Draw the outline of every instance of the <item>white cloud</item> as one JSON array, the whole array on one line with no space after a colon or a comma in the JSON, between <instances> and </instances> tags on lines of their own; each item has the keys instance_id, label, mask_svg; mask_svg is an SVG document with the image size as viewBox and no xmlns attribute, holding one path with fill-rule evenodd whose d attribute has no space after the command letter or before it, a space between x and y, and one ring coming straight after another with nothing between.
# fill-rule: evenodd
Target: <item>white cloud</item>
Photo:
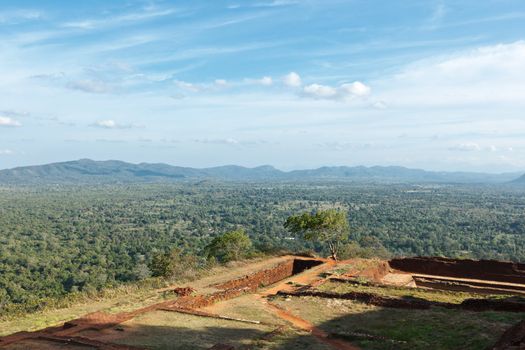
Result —
<instances>
[{"instance_id":1,"label":"white cloud","mask_svg":"<svg viewBox=\"0 0 525 350\"><path fill-rule=\"evenodd\" d=\"M298 87L302 85L302 80L298 73L292 72L290 72L290 73L285 76L284 75L283 82L286 86L293 87Z\"/></svg>"},{"instance_id":2,"label":"white cloud","mask_svg":"<svg viewBox=\"0 0 525 350\"><path fill-rule=\"evenodd\" d=\"M357 82L343 84L338 87L334 87L326 85L316 84L312 84L308 85L303 88L303 94L317 99L332 99L347 100L357 98L363 98L369 95L371 91L370 87L360 82L356 81Z\"/></svg>"},{"instance_id":3,"label":"white cloud","mask_svg":"<svg viewBox=\"0 0 525 350\"><path fill-rule=\"evenodd\" d=\"M217 144L234 145L238 145L240 142L237 140L233 138L227 138L223 139L199 139L193 140L198 143L209 144Z\"/></svg>"},{"instance_id":4,"label":"white cloud","mask_svg":"<svg viewBox=\"0 0 525 350\"><path fill-rule=\"evenodd\" d=\"M354 82L349 84L342 84L341 86L341 90L348 95L353 95L359 97L363 97L369 95L371 92L371 88L361 82L357 81Z\"/></svg>"},{"instance_id":5,"label":"white cloud","mask_svg":"<svg viewBox=\"0 0 525 350\"><path fill-rule=\"evenodd\" d=\"M11 150L7 149L0 149L0 155L11 155L15 153Z\"/></svg>"},{"instance_id":6,"label":"white cloud","mask_svg":"<svg viewBox=\"0 0 525 350\"><path fill-rule=\"evenodd\" d=\"M214 80L216 81L214 82L216 86L220 86L223 87L228 85L228 82L226 80L222 79L216 79L218 80Z\"/></svg>"},{"instance_id":7,"label":"white cloud","mask_svg":"<svg viewBox=\"0 0 525 350\"><path fill-rule=\"evenodd\" d=\"M43 81L48 82L54 82L61 81L64 77L65 79L65 73L63 72L58 72L58 73L38 74L30 76L30 79L34 79Z\"/></svg>"},{"instance_id":8,"label":"white cloud","mask_svg":"<svg viewBox=\"0 0 525 350\"><path fill-rule=\"evenodd\" d=\"M233 146L239 147L243 147L247 146L247 147L260 145L268 143L266 141L262 140L239 140L234 138L228 137L229 138L209 139L197 139L193 140L194 142L204 144L213 144Z\"/></svg>"},{"instance_id":9,"label":"white cloud","mask_svg":"<svg viewBox=\"0 0 525 350\"><path fill-rule=\"evenodd\" d=\"M175 82L176 86L182 89L193 92L197 92L201 90L199 86L195 84L183 81L176 80Z\"/></svg>"},{"instance_id":10,"label":"white cloud","mask_svg":"<svg viewBox=\"0 0 525 350\"><path fill-rule=\"evenodd\" d=\"M235 139L231 138L228 138L222 141L227 144L232 144L234 145L239 144L239 141Z\"/></svg>"},{"instance_id":11,"label":"white cloud","mask_svg":"<svg viewBox=\"0 0 525 350\"><path fill-rule=\"evenodd\" d=\"M513 147L505 146L502 145L498 146L493 144L483 148L483 150L494 153L495 152L501 153L508 152L513 152L514 150L514 148Z\"/></svg>"},{"instance_id":12,"label":"white cloud","mask_svg":"<svg viewBox=\"0 0 525 350\"><path fill-rule=\"evenodd\" d=\"M253 84L257 85L270 86L273 84L273 80L272 77L268 76L265 76L259 79L245 78L244 81L245 84Z\"/></svg>"},{"instance_id":13,"label":"white cloud","mask_svg":"<svg viewBox=\"0 0 525 350\"><path fill-rule=\"evenodd\" d=\"M86 19L64 23L61 27L67 28L88 30L89 29L98 29L102 27L122 25L122 24L148 20L160 17L171 15L177 12L175 9L153 10L144 9L144 11L132 13L130 13L123 15L101 19Z\"/></svg>"},{"instance_id":14,"label":"white cloud","mask_svg":"<svg viewBox=\"0 0 525 350\"><path fill-rule=\"evenodd\" d=\"M271 77L267 76L264 77L259 80L259 82L260 84L265 86L269 86L273 84L273 81Z\"/></svg>"},{"instance_id":15,"label":"white cloud","mask_svg":"<svg viewBox=\"0 0 525 350\"><path fill-rule=\"evenodd\" d=\"M295 5L299 4L301 2L298 0L272 0L274 1L262 2L258 2L251 6L255 7L277 7Z\"/></svg>"},{"instance_id":16,"label":"white cloud","mask_svg":"<svg viewBox=\"0 0 525 350\"><path fill-rule=\"evenodd\" d=\"M28 117L29 115L29 113L24 111L14 110L2 110L1 112L0 110L0 115L8 117Z\"/></svg>"},{"instance_id":17,"label":"white cloud","mask_svg":"<svg viewBox=\"0 0 525 350\"><path fill-rule=\"evenodd\" d=\"M377 109L382 110L386 109L389 106L383 101L380 100L373 103L372 106Z\"/></svg>"},{"instance_id":18,"label":"white cloud","mask_svg":"<svg viewBox=\"0 0 525 350\"><path fill-rule=\"evenodd\" d=\"M525 83L525 41L518 41L513 43L481 47L464 51L451 55L419 61L404 67L398 74L378 80L374 84L376 97L380 98L391 106L422 107L438 106L443 107L472 106L476 107L481 104L498 103L508 107L525 104Z\"/></svg>"},{"instance_id":19,"label":"white cloud","mask_svg":"<svg viewBox=\"0 0 525 350\"><path fill-rule=\"evenodd\" d=\"M34 20L40 20L43 16L41 12L34 10L17 10L15 11L0 12L0 24L14 24L27 21Z\"/></svg>"},{"instance_id":20,"label":"white cloud","mask_svg":"<svg viewBox=\"0 0 525 350\"><path fill-rule=\"evenodd\" d=\"M20 122L9 117L0 116L0 128L1 126L10 127L18 127L22 125Z\"/></svg>"},{"instance_id":21,"label":"white cloud","mask_svg":"<svg viewBox=\"0 0 525 350\"><path fill-rule=\"evenodd\" d=\"M106 82L98 80L93 80L87 79L85 80L78 80L69 82L66 87L73 90L77 90L90 93L107 93L111 91L110 86Z\"/></svg>"},{"instance_id":22,"label":"white cloud","mask_svg":"<svg viewBox=\"0 0 525 350\"><path fill-rule=\"evenodd\" d=\"M469 143L461 143L453 146L449 148L451 150L456 151L473 152L480 151L483 149L482 148L479 144L471 142L467 142Z\"/></svg>"},{"instance_id":23,"label":"white cloud","mask_svg":"<svg viewBox=\"0 0 525 350\"><path fill-rule=\"evenodd\" d=\"M306 95L314 97L314 98L327 99L335 98L336 97L338 93L337 89L329 86L317 84L311 84L304 87L303 91Z\"/></svg>"},{"instance_id":24,"label":"white cloud","mask_svg":"<svg viewBox=\"0 0 525 350\"><path fill-rule=\"evenodd\" d=\"M193 83L178 80L174 80L175 85L179 88L191 92L203 92L203 93L216 91L218 87L219 88L232 88L239 87L245 85L256 85L269 86L273 85L273 79L269 76L265 76L259 79L246 78L240 81L230 81L223 79L217 79L211 82L207 82Z\"/></svg>"},{"instance_id":25,"label":"white cloud","mask_svg":"<svg viewBox=\"0 0 525 350\"><path fill-rule=\"evenodd\" d=\"M443 2L439 2L434 9L432 14L428 22L429 24L428 28L430 29L434 29L439 25L440 25L445 16L447 12L447 8Z\"/></svg>"},{"instance_id":26,"label":"white cloud","mask_svg":"<svg viewBox=\"0 0 525 350\"><path fill-rule=\"evenodd\" d=\"M385 145L379 145L375 143L359 143L349 142L332 141L328 142L322 142L315 145L323 149L327 149L337 151L346 151L350 150L359 151L375 149L384 149L389 148Z\"/></svg>"},{"instance_id":27,"label":"white cloud","mask_svg":"<svg viewBox=\"0 0 525 350\"><path fill-rule=\"evenodd\" d=\"M116 123L116 121L109 119L105 120L101 120L97 121L90 126L107 129L125 129L133 127L133 125Z\"/></svg>"}]
</instances>

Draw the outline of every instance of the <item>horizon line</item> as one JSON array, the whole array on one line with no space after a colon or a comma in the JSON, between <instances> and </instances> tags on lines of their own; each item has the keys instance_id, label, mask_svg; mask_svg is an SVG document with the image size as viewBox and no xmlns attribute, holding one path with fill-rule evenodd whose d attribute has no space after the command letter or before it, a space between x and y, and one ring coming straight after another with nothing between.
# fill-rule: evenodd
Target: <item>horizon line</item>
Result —
<instances>
[{"instance_id":1,"label":"horizon line","mask_svg":"<svg viewBox=\"0 0 525 350\"><path fill-rule=\"evenodd\" d=\"M97 160L90 158L79 158L70 160L58 161L40 164L25 165L7 168L0 168L0 171L12 170L31 167L35 167L58 164L83 161L102 162L120 162L134 165L149 164L147 165L159 164L177 167L201 170L208 169L232 166L233 167L240 167L246 169L254 169L264 167L271 167L276 170L285 173L289 173L295 171L299 171L316 170L324 168L339 168L343 167L350 168L403 168L409 170L414 170L437 173L458 173L481 174L497 175L514 174L525 174L525 170L520 171L494 172L472 171L450 170L430 170L422 168L412 167L401 165L323 165L315 167L305 168L298 168L290 170L283 170L271 164L263 164L255 166L248 166L236 164L228 164L200 167L182 165L176 165L165 162L149 162L145 161L137 162L114 159Z\"/></svg>"}]
</instances>

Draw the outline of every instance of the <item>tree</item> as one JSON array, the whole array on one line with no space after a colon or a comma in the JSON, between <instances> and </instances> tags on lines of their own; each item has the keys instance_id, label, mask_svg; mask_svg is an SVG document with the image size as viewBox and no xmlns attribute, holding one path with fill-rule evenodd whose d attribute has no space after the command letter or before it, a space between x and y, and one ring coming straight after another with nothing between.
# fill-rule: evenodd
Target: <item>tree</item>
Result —
<instances>
[{"instance_id":1,"label":"tree","mask_svg":"<svg viewBox=\"0 0 525 350\"><path fill-rule=\"evenodd\" d=\"M246 256L252 247L252 243L249 237L243 229L239 229L239 230L228 232L213 239L213 241L205 247L205 253L208 259L215 258L221 262L225 262L238 260Z\"/></svg>"},{"instance_id":2,"label":"tree","mask_svg":"<svg viewBox=\"0 0 525 350\"><path fill-rule=\"evenodd\" d=\"M339 256L344 259L355 258L357 257L362 258L370 258L374 257L379 258L386 259L390 257L390 253L388 251L376 237L368 236L364 236L357 242L352 242L342 245L339 252Z\"/></svg>"},{"instance_id":3,"label":"tree","mask_svg":"<svg viewBox=\"0 0 525 350\"><path fill-rule=\"evenodd\" d=\"M172 252L157 252L153 257L150 265L150 269L152 276L157 277L171 277L173 273L174 266L173 265L173 256Z\"/></svg>"},{"instance_id":4,"label":"tree","mask_svg":"<svg viewBox=\"0 0 525 350\"><path fill-rule=\"evenodd\" d=\"M8 304L10 297L6 290L2 289L0 289L0 314L1 314L5 306Z\"/></svg>"},{"instance_id":5,"label":"tree","mask_svg":"<svg viewBox=\"0 0 525 350\"><path fill-rule=\"evenodd\" d=\"M149 267L152 276L157 277L170 278L180 280L187 279L191 279L198 275L198 272L201 267L197 258L191 254L185 254L180 248L174 248L166 252L157 252L153 257Z\"/></svg>"},{"instance_id":6,"label":"tree","mask_svg":"<svg viewBox=\"0 0 525 350\"><path fill-rule=\"evenodd\" d=\"M149 268L144 262L141 262L137 264L133 270L133 275L136 280L143 280L151 276L153 274L152 273Z\"/></svg>"},{"instance_id":7,"label":"tree","mask_svg":"<svg viewBox=\"0 0 525 350\"><path fill-rule=\"evenodd\" d=\"M304 213L300 215L290 216L285 222L284 227L290 232L294 234L299 234L303 235L304 239L311 241L317 241L327 244L331 255L334 260L337 260L337 255L340 245L347 240L349 231L349 226L346 213L332 209L330 210L321 210L314 213Z\"/></svg>"}]
</instances>

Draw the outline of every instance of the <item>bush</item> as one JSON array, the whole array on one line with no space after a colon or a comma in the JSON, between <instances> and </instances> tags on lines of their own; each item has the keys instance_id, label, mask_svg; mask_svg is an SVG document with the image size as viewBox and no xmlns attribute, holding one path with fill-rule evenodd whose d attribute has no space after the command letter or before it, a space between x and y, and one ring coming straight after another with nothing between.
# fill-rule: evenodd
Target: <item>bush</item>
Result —
<instances>
[{"instance_id":1,"label":"bush","mask_svg":"<svg viewBox=\"0 0 525 350\"><path fill-rule=\"evenodd\" d=\"M341 247L339 256L340 255L341 259L360 258L380 258L385 259L389 258L391 254L388 251L377 238L373 237L364 237L358 242L351 242L346 244Z\"/></svg>"},{"instance_id":2,"label":"bush","mask_svg":"<svg viewBox=\"0 0 525 350\"><path fill-rule=\"evenodd\" d=\"M215 238L210 244L205 247L205 255L210 260L217 259L219 262L224 263L231 261L239 260L249 255L252 247L252 243L249 237L243 229L229 232Z\"/></svg>"},{"instance_id":3,"label":"bush","mask_svg":"<svg viewBox=\"0 0 525 350\"><path fill-rule=\"evenodd\" d=\"M149 269L153 277L160 277L181 280L194 278L198 276L201 269L201 265L198 258L196 256L188 254L183 254L180 249L173 249L168 252L161 252L154 255L150 264Z\"/></svg>"}]
</instances>

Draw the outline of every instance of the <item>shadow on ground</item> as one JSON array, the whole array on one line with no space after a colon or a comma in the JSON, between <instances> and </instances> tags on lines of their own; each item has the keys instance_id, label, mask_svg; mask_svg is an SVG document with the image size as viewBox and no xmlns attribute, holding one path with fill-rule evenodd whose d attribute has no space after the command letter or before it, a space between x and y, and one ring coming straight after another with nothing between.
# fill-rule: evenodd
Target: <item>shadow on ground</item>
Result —
<instances>
[{"instance_id":1,"label":"shadow on ground","mask_svg":"<svg viewBox=\"0 0 525 350\"><path fill-rule=\"evenodd\" d=\"M476 350L485 349L493 345L506 330L522 318L524 314L487 311L483 312L475 312L437 308L422 310L383 308L377 308L366 312L345 315L315 323L332 338L346 341L362 349L384 350L389 349L425 349ZM309 333L300 331L287 327L276 332L276 327L249 324L220 320L213 326L206 326L207 322L203 322L200 328L163 325L151 325L139 324L127 325L104 331L101 338L98 333L99 340L142 347L149 349L171 349L176 350L199 349L208 349L217 343L230 344L238 350L250 349L259 350L326 350L335 348L317 339ZM310 304L317 300L304 300L304 306L307 310Z\"/></svg>"},{"instance_id":2,"label":"shadow on ground","mask_svg":"<svg viewBox=\"0 0 525 350\"><path fill-rule=\"evenodd\" d=\"M333 337L346 340L362 349L387 350L393 349L400 350L430 349L455 350L479 350L486 349L495 343L504 332L521 318L519 314L505 314L497 312L469 312L439 308L432 308L427 310L389 309L385 308L373 311L339 317L321 323L318 327L328 333ZM277 349L288 349L287 343Z\"/></svg>"}]
</instances>

